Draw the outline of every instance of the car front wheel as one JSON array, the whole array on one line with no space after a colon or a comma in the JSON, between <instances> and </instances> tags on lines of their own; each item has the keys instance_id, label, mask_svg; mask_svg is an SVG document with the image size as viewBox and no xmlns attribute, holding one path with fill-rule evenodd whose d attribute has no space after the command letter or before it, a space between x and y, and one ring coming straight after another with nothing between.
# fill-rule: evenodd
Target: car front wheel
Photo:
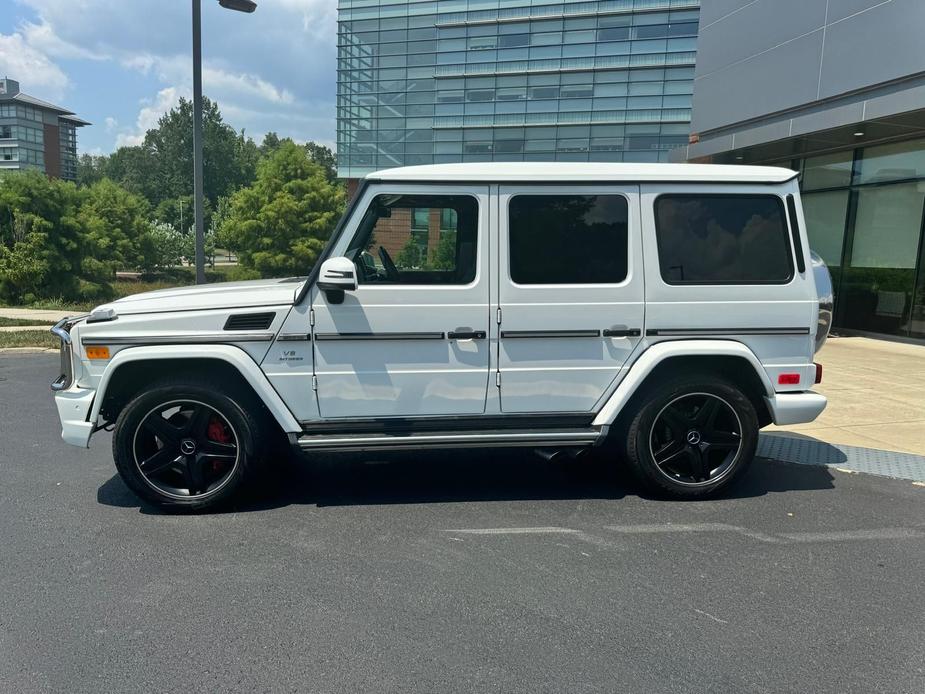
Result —
<instances>
[{"instance_id":1,"label":"car front wheel","mask_svg":"<svg viewBox=\"0 0 925 694\"><path fill-rule=\"evenodd\" d=\"M758 421L754 406L746 395L733 384L718 376L703 374L677 377L650 389L630 423L626 443L627 459L639 479L648 487L677 498L697 498L717 493L742 474L754 457L758 438Z\"/></svg>"},{"instance_id":2,"label":"car front wheel","mask_svg":"<svg viewBox=\"0 0 925 694\"><path fill-rule=\"evenodd\" d=\"M121 477L138 496L156 505L176 509L213 510L237 496L259 462L261 426L248 412L245 396L224 394L207 385L177 382L162 384L146 391L128 403L117 419L113 439L114 460Z\"/></svg>"}]
</instances>

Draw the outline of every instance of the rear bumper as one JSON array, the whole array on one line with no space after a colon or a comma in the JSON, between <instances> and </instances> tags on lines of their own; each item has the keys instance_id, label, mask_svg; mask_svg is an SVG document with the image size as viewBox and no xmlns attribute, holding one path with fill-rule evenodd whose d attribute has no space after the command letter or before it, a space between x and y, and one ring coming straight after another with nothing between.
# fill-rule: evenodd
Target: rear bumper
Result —
<instances>
[{"instance_id":1,"label":"rear bumper","mask_svg":"<svg viewBox=\"0 0 925 694\"><path fill-rule=\"evenodd\" d=\"M54 398L62 428L62 439L69 444L86 448L89 444L89 440L95 428L92 422L87 422L96 392L95 390L73 387L69 389L56 392Z\"/></svg>"},{"instance_id":2,"label":"rear bumper","mask_svg":"<svg viewBox=\"0 0 925 694\"><path fill-rule=\"evenodd\" d=\"M827 399L822 395L812 391L795 393L777 393L772 397L765 396L774 424L779 425L786 425L812 422L820 415L827 405Z\"/></svg>"}]
</instances>

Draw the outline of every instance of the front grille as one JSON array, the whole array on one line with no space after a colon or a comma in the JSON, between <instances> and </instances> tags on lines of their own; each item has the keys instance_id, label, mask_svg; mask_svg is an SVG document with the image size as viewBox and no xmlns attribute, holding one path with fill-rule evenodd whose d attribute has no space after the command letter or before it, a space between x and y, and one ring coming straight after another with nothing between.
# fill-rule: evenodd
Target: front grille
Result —
<instances>
[{"instance_id":1,"label":"front grille","mask_svg":"<svg viewBox=\"0 0 925 694\"><path fill-rule=\"evenodd\" d=\"M265 312L263 313L235 314L229 316L224 326L224 330L232 331L243 330L264 330L269 328L275 317L275 312Z\"/></svg>"},{"instance_id":2,"label":"front grille","mask_svg":"<svg viewBox=\"0 0 925 694\"><path fill-rule=\"evenodd\" d=\"M70 329L74 322L74 318L65 318L54 326L51 330L52 334L56 335L61 341L60 350L60 364L61 374L51 385L51 389L54 391L66 390L72 385L74 377L72 355L72 341L70 335Z\"/></svg>"}]
</instances>

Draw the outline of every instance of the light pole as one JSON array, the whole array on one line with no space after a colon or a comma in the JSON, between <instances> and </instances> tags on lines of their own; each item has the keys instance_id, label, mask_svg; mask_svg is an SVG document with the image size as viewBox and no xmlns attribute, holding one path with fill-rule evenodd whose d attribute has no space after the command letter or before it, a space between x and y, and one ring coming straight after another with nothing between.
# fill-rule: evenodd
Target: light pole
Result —
<instances>
[{"instance_id":1,"label":"light pole","mask_svg":"<svg viewBox=\"0 0 925 694\"><path fill-rule=\"evenodd\" d=\"M196 284L205 284L205 268L203 209L203 162L202 139L202 89L201 66L201 0L192 0L193 64L193 132L194 190L195 253ZM251 13L257 8L256 3L250 0L219 0L220 6L232 10Z\"/></svg>"}]
</instances>

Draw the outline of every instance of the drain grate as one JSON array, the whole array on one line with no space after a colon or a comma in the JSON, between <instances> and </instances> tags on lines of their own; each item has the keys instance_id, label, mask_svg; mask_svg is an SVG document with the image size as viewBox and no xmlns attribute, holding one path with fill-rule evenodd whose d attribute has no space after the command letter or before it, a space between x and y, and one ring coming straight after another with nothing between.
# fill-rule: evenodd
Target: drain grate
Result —
<instances>
[{"instance_id":1,"label":"drain grate","mask_svg":"<svg viewBox=\"0 0 925 694\"><path fill-rule=\"evenodd\" d=\"M817 440L769 433L760 435L757 455L764 458L799 464L837 466L854 471L914 481L925 481L925 456L884 450L828 443Z\"/></svg>"}]
</instances>

